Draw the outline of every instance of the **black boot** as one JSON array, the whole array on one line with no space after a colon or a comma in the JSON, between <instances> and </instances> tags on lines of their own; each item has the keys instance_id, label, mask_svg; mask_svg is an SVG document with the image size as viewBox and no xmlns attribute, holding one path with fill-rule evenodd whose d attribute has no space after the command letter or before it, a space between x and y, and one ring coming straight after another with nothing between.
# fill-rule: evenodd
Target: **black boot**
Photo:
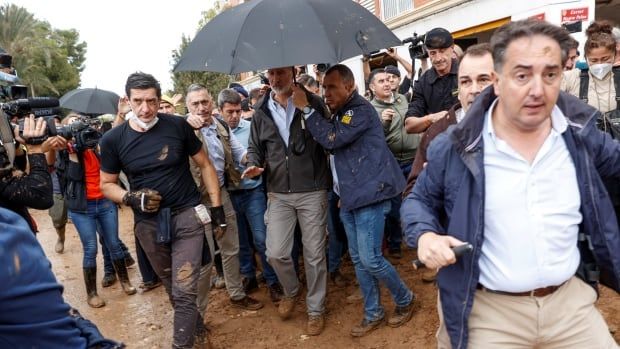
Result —
<instances>
[{"instance_id":1,"label":"black boot","mask_svg":"<svg viewBox=\"0 0 620 349\"><path fill-rule=\"evenodd\" d=\"M123 257L122 259L114 260L112 262L117 274L119 280L124 291L128 295L132 295L136 293L136 288L131 285L125 263L125 259Z\"/></svg>"},{"instance_id":2,"label":"black boot","mask_svg":"<svg viewBox=\"0 0 620 349\"><path fill-rule=\"evenodd\" d=\"M87 296L87 302L91 307L95 308L99 308L105 306L105 301L99 297L97 293L96 278L96 267L92 267L90 268L83 268L84 279L86 288Z\"/></svg>"}]
</instances>

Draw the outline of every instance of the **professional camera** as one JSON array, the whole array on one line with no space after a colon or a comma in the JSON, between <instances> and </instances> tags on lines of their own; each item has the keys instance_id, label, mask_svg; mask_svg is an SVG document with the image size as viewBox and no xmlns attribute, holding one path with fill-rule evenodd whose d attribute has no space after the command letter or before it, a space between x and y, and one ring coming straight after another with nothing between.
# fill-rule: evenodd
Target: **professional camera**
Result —
<instances>
[{"instance_id":1,"label":"professional camera","mask_svg":"<svg viewBox=\"0 0 620 349\"><path fill-rule=\"evenodd\" d=\"M19 120L30 114L34 114L37 117L57 115L61 112L58 99L51 97L32 97L30 98L23 98L10 101L2 104L1 109L12 118L16 116Z\"/></svg>"},{"instance_id":2,"label":"professional camera","mask_svg":"<svg viewBox=\"0 0 620 349\"><path fill-rule=\"evenodd\" d=\"M68 140L74 139L75 143L85 148L92 149L96 147L102 135L98 130L101 125L101 121L97 119L82 116L72 123L65 126L56 127L55 122L55 116L44 116L46 124L46 132L42 137L30 138L26 141L30 144L41 144L49 137L60 136ZM22 137L24 126L24 120L19 120L19 133Z\"/></svg>"},{"instance_id":3,"label":"professional camera","mask_svg":"<svg viewBox=\"0 0 620 349\"><path fill-rule=\"evenodd\" d=\"M331 64L329 63L319 63L318 65L317 63L317 68L318 72L325 73L331 66Z\"/></svg>"},{"instance_id":4,"label":"professional camera","mask_svg":"<svg viewBox=\"0 0 620 349\"><path fill-rule=\"evenodd\" d=\"M402 44L404 45L409 43L409 52L412 59L421 59L428 58L428 53L424 45L425 35L419 35L414 32L413 36L402 40Z\"/></svg>"}]
</instances>

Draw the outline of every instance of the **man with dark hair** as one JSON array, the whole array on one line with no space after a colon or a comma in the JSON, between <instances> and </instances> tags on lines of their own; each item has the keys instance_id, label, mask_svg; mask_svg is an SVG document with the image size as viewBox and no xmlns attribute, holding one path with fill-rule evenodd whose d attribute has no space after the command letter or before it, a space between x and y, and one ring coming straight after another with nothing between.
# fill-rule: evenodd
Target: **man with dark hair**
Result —
<instances>
[{"instance_id":1,"label":"man with dark hair","mask_svg":"<svg viewBox=\"0 0 620 349\"><path fill-rule=\"evenodd\" d=\"M213 206L210 210L213 230L225 230L226 224L215 170L194 131L184 119L157 112L161 95L160 85L153 76L143 73L133 73L128 77L125 88L132 112L126 115L128 121L107 132L101 140L101 190L107 198L132 207L135 221L134 231L149 260L165 287L174 308L173 348L192 348L196 337L202 342L207 334L196 304L197 284L201 263L206 262L203 252L205 230L203 216L204 206L200 206L200 194L190 172L189 156L200 166L203 184L207 187ZM124 190L117 183L121 169L129 179L131 191Z\"/></svg>"},{"instance_id":2,"label":"man with dark hair","mask_svg":"<svg viewBox=\"0 0 620 349\"><path fill-rule=\"evenodd\" d=\"M220 198L228 224L225 234L220 234L216 231L212 231L207 227L207 235L213 235L220 249L225 283L230 299L230 304L234 307L249 310L257 310L262 308L263 304L247 295L243 287L240 271L239 248L239 237L237 229L237 217L225 185L237 185L240 181L240 172L234 167L245 162L246 150L231 132L229 126L212 115L213 102L212 97L204 85L193 84L188 87L186 95L186 105L189 111L187 121L195 130L209 158L215 169L220 190ZM208 301L211 269L210 265L201 270L198 299L199 310L204 317ZM192 171L202 194L202 204L212 206L208 188L202 185L201 171L192 164ZM235 90L231 90L238 99L239 96Z\"/></svg>"},{"instance_id":3,"label":"man with dark hair","mask_svg":"<svg viewBox=\"0 0 620 349\"><path fill-rule=\"evenodd\" d=\"M374 70L369 77L369 87L373 96L371 103L380 118L384 134L390 150L398 162L404 179L410 173L415 153L420 141L420 134L407 134L404 126L405 116L408 106L408 102L405 96L394 91L394 86L388 68L391 67L397 71L396 67L389 66L382 70ZM385 233L387 241L389 256L397 259L402 258L401 246L402 240L402 230L400 224L400 209L401 195L392 198L390 213L386 217Z\"/></svg>"},{"instance_id":4,"label":"man with dark hair","mask_svg":"<svg viewBox=\"0 0 620 349\"><path fill-rule=\"evenodd\" d=\"M350 69L344 65L339 64L329 68L323 79L326 103L334 115L330 120L323 117L322 111L314 108L301 88L294 87L293 98L296 108L303 109L307 127L314 139L327 149L332 150L334 157L334 167L333 176L337 182L340 191L341 207L340 215L347 235L349 250L364 299L364 317L360 324L351 330L351 336L360 337L377 328L385 322L385 312L380 301L380 282L386 285L396 304L394 312L387 322L392 327L398 327L410 320L413 313L414 294L404 283L393 266L381 254L384 225L384 215L389 212L392 198L400 197L405 181L399 166L387 145L377 113L371 104L356 92L354 77Z\"/></svg>"},{"instance_id":5,"label":"man with dark hair","mask_svg":"<svg viewBox=\"0 0 620 349\"><path fill-rule=\"evenodd\" d=\"M547 347L552 348L617 348L603 318L594 305L597 298L596 284L600 281L620 292L620 233L612 205L601 179L620 179L620 144L596 128L597 111L575 97L560 93L560 83L570 41L568 33L560 28L540 20L524 20L509 23L499 28L491 38L495 75L493 88L487 88L477 97L463 121L438 136L429 147L427 165L418 178L412 193L404 200L401 212L408 243L418 248L418 257L429 268L438 270L440 328L438 332L438 347L443 348ZM473 251L457 259L451 248L465 243L472 243Z\"/></svg>"},{"instance_id":6,"label":"man with dark hair","mask_svg":"<svg viewBox=\"0 0 620 349\"><path fill-rule=\"evenodd\" d=\"M570 42L568 48L568 55L566 63L563 70L567 71L571 70L575 68L575 65L580 55L578 49L579 45L578 41L571 37L570 38Z\"/></svg>"},{"instance_id":7,"label":"man with dark hair","mask_svg":"<svg viewBox=\"0 0 620 349\"><path fill-rule=\"evenodd\" d=\"M308 315L307 331L308 335L318 335L323 331L325 322L324 318L327 277L327 271L325 250L326 240L325 236L327 219L327 189L331 186L331 182L325 150L311 137L306 128L302 110L295 107L292 100L294 82L293 78L292 67L270 68L267 75L272 90L268 90L256 107L252 122L248 151L248 166L242 176L253 178L265 172L268 198L268 209L265 216L267 225L266 252L267 260L275 271L284 291L284 296L278 305L278 313L283 320L288 319L292 314L302 291L294 266L292 255L296 222L300 225L307 286L306 302ZM319 97L309 94L313 107L327 114L326 108Z\"/></svg>"},{"instance_id":8,"label":"man with dark hair","mask_svg":"<svg viewBox=\"0 0 620 349\"><path fill-rule=\"evenodd\" d=\"M458 101L456 97L458 64L453 57L454 49L454 42L451 34L445 28L435 28L426 33L424 43L433 67L427 70L419 79L413 87L413 95L406 114L405 127L408 133L422 133L431 125L447 115L448 109Z\"/></svg>"}]
</instances>

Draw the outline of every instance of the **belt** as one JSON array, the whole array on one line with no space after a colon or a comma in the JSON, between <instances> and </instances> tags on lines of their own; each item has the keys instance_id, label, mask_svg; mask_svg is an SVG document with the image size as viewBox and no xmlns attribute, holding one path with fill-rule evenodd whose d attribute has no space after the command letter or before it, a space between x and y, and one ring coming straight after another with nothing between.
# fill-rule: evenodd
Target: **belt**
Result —
<instances>
[{"instance_id":1,"label":"belt","mask_svg":"<svg viewBox=\"0 0 620 349\"><path fill-rule=\"evenodd\" d=\"M486 292L504 295L511 296L517 296L544 297L553 293L559 289L565 282L562 283L562 284L554 286L550 286L542 288L538 288L533 290L521 292L510 292L493 290L489 289L478 283L476 289Z\"/></svg>"}]
</instances>

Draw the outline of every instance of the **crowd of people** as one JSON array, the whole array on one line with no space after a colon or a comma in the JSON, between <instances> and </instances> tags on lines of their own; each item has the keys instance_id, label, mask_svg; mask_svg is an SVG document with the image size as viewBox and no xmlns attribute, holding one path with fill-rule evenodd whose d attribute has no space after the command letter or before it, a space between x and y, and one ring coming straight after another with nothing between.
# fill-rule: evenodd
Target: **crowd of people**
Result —
<instances>
[{"instance_id":1,"label":"crowd of people","mask_svg":"<svg viewBox=\"0 0 620 349\"><path fill-rule=\"evenodd\" d=\"M458 53L451 32L439 27L426 33L424 44L430 63L415 81L411 64L392 49L387 52L407 72L405 78L394 64L372 70L363 57L367 91L358 91L353 72L341 63L309 76L295 67L276 67L266 70L267 85L248 91L237 82L218 92L194 83L185 92L186 114L177 114L183 95L164 96L156 78L140 71L129 76L113 122L95 147L56 137L28 147L29 175L41 181L35 194L49 199L35 207L30 199L4 195L16 177L5 177L0 183L1 205L29 218L26 207L48 208L58 236L55 252L63 254L67 216L72 220L83 246L83 270L87 305L96 308L106 304L97 292L97 235L101 243L104 260L103 288L119 281L125 294L136 294L126 268L135 262L118 235L118 204L133 209L137 259L144 293L163 284L173 308L172 348L209 347L208 333L204 324L211 287L226 289L232 307L258 311L265 305L251 296L263 282L281 320L290 320L301 297L305 296L308 335L320 335L325 327L327 287L343 287L353 280L339 271L343 258L351 258L362 304L361 321L349 331L352 337L362 337L383 325L400 328L415 315L415 285L404 282L390 260L402 258L403 240L414 249L439 289L437 305L440 321L437 338L439 348L494 347L558 348L565 347L617 348L604 320L595 306L600 282L620 293L620 141L620 30L605 22L593 22L588 29L584 50L586 66L578 67L578 44L565 30L543 21L527 20L508 23L495 32L490 43L475 44ZM380 285L386 286L395 306L387 311L380 297ZM473 250L457 258L453 249L468 242ZM27 119L34 135L40 126L34 118ZM70 125L77 117L69 114L61 123ZM37 231L33 219L27 220L30 230Z\"/></svg>"}]
</instances>

